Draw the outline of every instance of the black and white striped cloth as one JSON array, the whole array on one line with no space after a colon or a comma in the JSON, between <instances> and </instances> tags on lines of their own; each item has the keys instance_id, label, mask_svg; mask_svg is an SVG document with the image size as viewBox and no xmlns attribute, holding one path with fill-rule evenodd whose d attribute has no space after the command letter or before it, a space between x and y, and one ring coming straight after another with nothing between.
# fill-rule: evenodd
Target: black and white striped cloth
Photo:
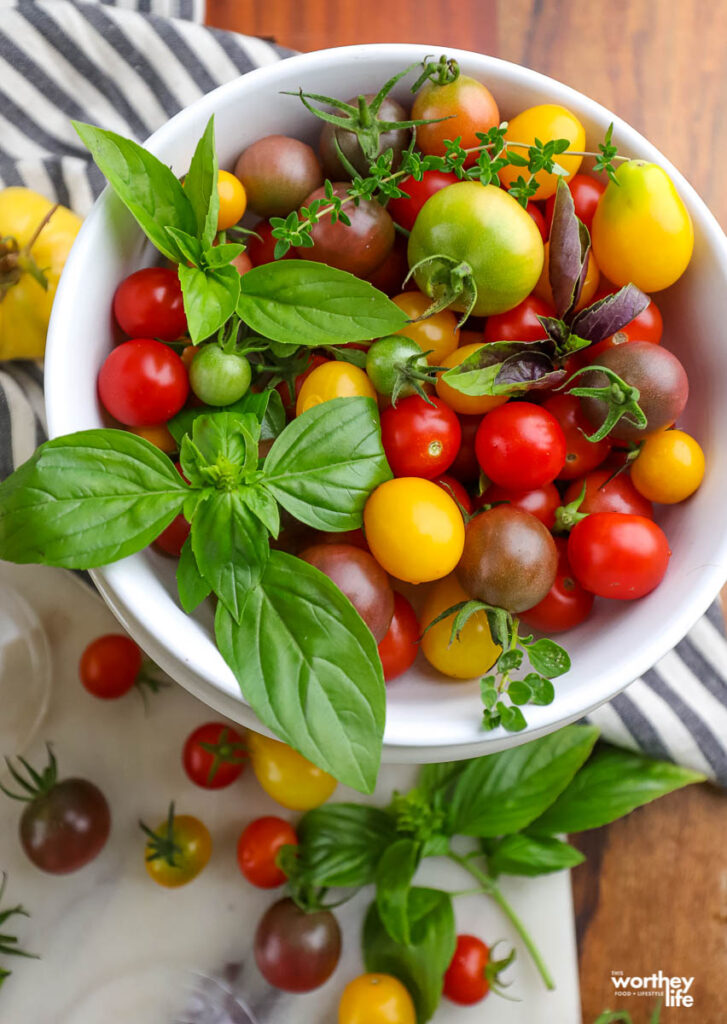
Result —
<instances>
[{"instance_id":1,"label":"black and white striped cloth","mask_svg":"<svg viewBox=\"0 0 727 1024\"><path fill-rule=\"evenodd\" d=\"M203 27L203 0L0 0L0 187L24 184L85 214L104 185L69 123L72 117L102 125L142 141L172 115L213 88L255 67L278 60L289 52L261 40ZM727 644L720 607L716 603L677 648L615 699L590 716L610 741L684 763L727 785ZM41 370L35 363L0 363L0 480L26 459L45 436Z\"/></svg>"}]
</instances>

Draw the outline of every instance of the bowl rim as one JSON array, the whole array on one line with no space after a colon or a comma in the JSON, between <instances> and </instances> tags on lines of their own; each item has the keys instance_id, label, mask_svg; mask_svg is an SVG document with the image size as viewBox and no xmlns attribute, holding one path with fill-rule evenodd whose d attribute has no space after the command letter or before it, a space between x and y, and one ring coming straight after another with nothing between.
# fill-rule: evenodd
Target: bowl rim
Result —
<instances>
[{"instance_id":1,"label":"bowl rim","mask_svg":"<svg viewBox=\"0 0 727 1024\"><path fill-rule=\"evenodd\" d=\"M611 669L603 672L596 687L591 681L586 702L580 687L561 693L543 712L536 725L518 734L499 735L501 730L455 744L433 733L423 745L419 730L399 728L392 735L388 726L384 742L384 761L421 761L465 757L529 741L588 713L614 697L676 645L709 607L727 577L727 530L714 546L711 563L702 567L686 599L669 619L668 628L655 630L631 656L628 679ZM374 43L330 48L285 58L285 68L321 69L342 61L364 63L374 57L395 55L405 65L444 52L466 66L475 63L484 78L490 69L536 91L544 91L548 101L586 109L594 119L613 124L621 151L658 163L671 177L695 221L718 256L723 275L727 280L727 239L713 214L683 174L648 140L616 114L578 90L537 71L491 56L457 48L413 43ZM171 637L155 635L135 613L127 597L135 555L91 573L99 589L123 625L180 682L214 708L260 731L270 733L258 720L243 698L234 697L176 649ZM62 376L58 372L68 344L66 325L73 320L72 297L83 284L79 276L91 235L103 220L112 191L107 187L97 200L82 227L60 282L48 331L45 401L50 438L62 433L69 398L55 382ZM158 156L191 118L212 114L222 98L235 94L243 81L246 87L259 89L275 81L281 62L274 62L225 83L177 113L148 138L143 145Z\"/></svg>"}]
</instances>

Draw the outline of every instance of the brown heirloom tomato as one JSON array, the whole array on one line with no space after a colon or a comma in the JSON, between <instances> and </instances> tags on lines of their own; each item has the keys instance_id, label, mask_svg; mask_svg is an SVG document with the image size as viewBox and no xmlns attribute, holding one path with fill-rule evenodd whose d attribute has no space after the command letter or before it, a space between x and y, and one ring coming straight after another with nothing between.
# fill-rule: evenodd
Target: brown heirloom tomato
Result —
<instances>
[{"instance_id":1,"label":"brown heirloom tomato","mask_svg":"<svg viewBox=\"0 0 727 1024\"><path fill-rule=\"evenodd\" d=\"M327 575L349 599L361 616L378 643L384 638L389 628L394 612L394 595L385 572L369 553L351 544L322 543L307 548L299 554L301 558Z\"/></svg>"},{"instance_id":2,"label":"brown heirloom tomato","mask_svg":"<svg viewBox=\"0 0 727 1024\"><path fill-rule=\"evenodd\" d=\"M279 135L272 135L256 141L240 155L235 166L235 174L242 182L246 190L249 208L262 217L285 216L298 207L312 190L319 187L323 181L323 173L315 153L310 146L297 139Z\"/></svg>"},{"instance_id":3,"label":"brown heirloom tomato","mask_svg":"<svg viewBox=\"0 0 727 1024\"><path fill-rule=\"evenodd\" d=\"M374 200L362 200L357 207L351 202L344 209L351 223L347 225L340 221L332 225L329 217L325 216L311 228L311 234L314 244L312 248L300 247L296 251L299 258L321 262L364 278L378 268L388 255L394 243L395 233L392 219L386 210ZM306 198L304 205L308 206L316 199L325 199L325 191L321 186ZM333 192L340 197L345 199L349 185L345 182L339 182L333 185Z\"/></svg>"},{"instance_id":4,"label":"brown heirloom tomato","mask_svg":"<svg viewBox=\"0 0 727 1024\"><path fill-rule=\"evenodd\" d=\"M346 158L362 177L369 173L369 161L363 153L356 133L338 126L326 123L322 132L319 147L321 159L326 177L332 180L352 177L338 156L336 142ZM391 149L394 155L392 166L392 170L396 171L400 162L400 155L409 143L411 129L395 129L379 134L379 155ZM407 119L407 112L402 105L390 97L386 97L379 108L376 120L386 122L400 122ZM358 107L360 98L356 97L347 101L351 106ZM372 92L363 97L368 104L376 97ZM346 116L344 112L339 112L342 116Z\"/></svg>"}]
</instances>

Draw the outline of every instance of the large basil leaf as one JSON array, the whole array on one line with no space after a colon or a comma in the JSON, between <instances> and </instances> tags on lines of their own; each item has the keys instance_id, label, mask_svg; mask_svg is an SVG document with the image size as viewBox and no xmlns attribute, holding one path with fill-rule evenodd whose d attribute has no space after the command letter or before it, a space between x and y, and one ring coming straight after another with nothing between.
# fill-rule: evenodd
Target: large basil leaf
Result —
<instances>
[{"instance_id":1,"label":"large basil leaf","mask_svg":"<svg viewBox=\"0 0 727 1024\"><path fill-rule=\"evenodd\" d=\"M314 261L285 260L253 268L242 277L240 297L237 308L240 317L259 334L280 342L314 346L336 345L381 337L399 330L408 322L406 315L387 297L370 284L348 273Z\"/></svg>"},{"instance_id":2,"label":"large basil leaf","mask_svg":"<svg viewBox=\"0 0 727 1024\"><path fill-rule=\"evenodd\" d=\"M323 887L362 887L375 881L376 868L383 853L396 837L394 821L388 813L377 808L358 804L329 804L305 813L296 828L299 841L298 854L298 874L312 885Z\"/></svg>"},{"instance_id":3,"label":"large basil leaf","mask_svg":"<svg viewBox=\"0 0 727 1024\"><path fill-rule=\"evenodd\" d=\"M140 145L113 132L74 120L75 129L114 191L135 218L146 235L159 251L174 262L178 262L184 257L165 228L171 227L195 236L197 226L194 210L180 182L169 168Z\"/></svg>"},{"instance_id":4,"label":"large basil leaf","mask_svg":"<svg viewBox=\"0 0 727 1024\"><path fill-rule=\"evenodd\" d=\"M580 851L559 839L548 836L538 837L522 833L502 837L487 854L488 867L492 875L509 874L532 877L575 867L586 859Z\"/></svg>"},{"instance_id":5,"label":"large basil leaf","mask_svg":"<svg viewBox=\"0 0 727 1024\"><path fill-rule=\"evenodd\" d=\"M635 752L603 746L580 771L558 798L530 827L530 831L540 834L573 833L605 825L629 813L636 808L687 785L704 781L705 775L668 762L655 761Z\"/></svg>"},{"instance_id":6,"label":"large basil leaf","mask_svg":"<svg viewBox=\"0 0 727 1024\"><path fill-rule=\"evenodd\" d=\"M282 740L341 781L365 793L373 792L380 762L386 699L382 669L374 638L347 598L327 576L308 564L282 551L272 550L260 585L248 593L237 623L220 601L215 624L218 647L236 676L246 699L260 718Z\"/></svg>"},{"instance_id":7,"label":"large basil leaf","mask_svg":"<svg viewBox=\"0 0 727 1024\"><path fill-rule=\"evenodd\" d=\"M274 443L264 463L264 483L285 509L302 522L314 528L329 531L344 531L361 526L363 508L371 491L392 476L382 446L379 420L374 400L357 397L333 399L314 407L292 421Z\"/></svg>"},{"instance_id":8,"label":"large basil leaf","mask_svg":"<svg viewBox=\"0 0 727 1024\"><path fill-rule=\"evenodd\" d=\"M218 174L218 164L215 144L214 125L214 115L209 120L204 132L196 148L187 174L184 180L183 188L190 201L195 215L197 226L196 236L202 243L204 247L211 246L216 234L219 208L219 195L217 186Z\"/></svg>"},{"instance_id":9,"label":"large basil leaf","mask_svg":"<svg viewBox=\"0 0 727 1024\"><path fill-rule=\"evenodd\" d=\"M190 492L170 460L151 443L127 431L100 429L83 431L46 442L0 486L0 558L19 563L39 563L77 569L94 568L120 559L146 547L177 516Z\"/></svg>"},{"instance_id":10,"label":"large basil leaf","mask_svg":"<svg viewBox=\"0 0 727 1024\"><path fill-rule=\"evenodd\" d=\"M455 762L444 762L424 765L420 770L416 788L424 795L431 799L438 793L448 793L451 787L467 765L467 761L459 761Z\"/></svg>"},{"instance_id":11,"label":"large basil leaf","mask_svg":"<svg viewBox=\"0 0 727 1024\"><path fill-rule=\"evenodd\" d=\"M407 945L396 943L389 935L381 920L376 903L372 903L365 920L363 936L364 958L367 971L390 974L399 979L409 991L415 1004L418 1024L424 1024L432 1018L441 999L444 975L454 954L456 943L456 929L451 897L446 892L422 888L412 888L409 893L408 914L411 931L411 942Z\"/></svg>"},{"instance_id":12,"label":"large basil leaf","mask_svg":"<svg viewBox=\"0 0 727 1024\"><path fill-rule=\"evenodd\" d=\"M193 342L197 343L214 334L228 321L235 309L240 291L240 274L234 266L224 266L216 269L204 270L179 264L178 272L183 294L184 306L190 337Z\"/></svg>"},{"instance_id":13,"label":"large basil leaf","mask_svg":"<svg viewBox=\"0 0 727 1024\"><path fill-rule=\"evenodd\" d=\"M247 595L262 579L270 552L268 531L236 491L213 491L198 507L192 520L191 535L192 550L200 573L235 620L239 621L245 607Z\"/></svg>"},{"instance_id":14,"label":"large basil leaf","mask_svg":"<svg viewBox=\"0 0 727 1024\"><path fill-rule=\"evenodd\" d=\"M599 734L597 727L572 725L523 745L470 761L457 780L450 806L449 833L485 837L499 836L516 832L526 827L556 800L588 757Z\"/></svg>"},{"instance_id":15,"label":"large basil leaf","mask_svg":"<svg viewBox=\"0 0 727 1024\"><path fill-rule=\"evenodd\" d=\"M379 862L376 873L376 900L380 919L390 937L397 943L408 945L411 941L411 929L408 914L408 906L411 883L418 867L420 856L420 844L410 838L400 838L386 849Z\"/></svg>"},{"instance_id":16,"label":"large basil leaf","mask_svg":"<svg viewBox=\"0 0 727 1024\"><path fill-rule=\"evenodd\" d=\"M189 614L195 610L199 605L211 593L211 587L202 576L198 568L191 546L191 537L188 537L183 546L177 567L176 577L180 603L184 611Z\"/></svg>"},{"instance_id":17,"label":"large basil leaf","mask_svg":"<svg viewBox=\"0 0 727 1024\"><path fill-rule=\"evenodd\" d=\"M273 388L257 393L249 392L235 403L221 408L203 405L184 409L168 422L167 426L175 441L180 444L185 434L191 434L194 421L204 415L218 416L222 413L233 413L237 415L253 414L260 424L260 440L271 440L277 437L285 427L286 417L280 394Z\"/></svg>"}]
</instances>

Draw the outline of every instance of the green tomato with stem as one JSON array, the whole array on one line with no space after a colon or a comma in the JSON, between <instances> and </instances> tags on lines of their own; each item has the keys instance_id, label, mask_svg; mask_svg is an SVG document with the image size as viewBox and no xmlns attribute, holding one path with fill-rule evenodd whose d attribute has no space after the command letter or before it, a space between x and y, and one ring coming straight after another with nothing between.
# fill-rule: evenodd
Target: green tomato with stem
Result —
<instances>
[{"instance_id":1,"label":"green tomato with stem","mask_svg":"<svg viewBox=\"0 0 727 1024\"><path fill-rule=\"evenodd\" d=\"M378 393L390 397L394 403L399 398L403 398L418 394L423 395L423 384L436 382L436 374L429 365L426 355L415 341L403 335L394 335L381 338L371 345L366 356L366 372Z\"/></svg>"},{"instance_id":2,"label":"green tomato with stem","mask_svg":"<svg viewBox=\"0 0 727 1024\"><path fill-rule=\"evenodd\" d=\"M252 376L250 364L246 357L234 352L225 352L218 344L209 344L202 347L193 359L189 372L190 385L195 395L204 403L211 406L227 406L237 401L248 391Z\"/></svg>"}]
</instances>

